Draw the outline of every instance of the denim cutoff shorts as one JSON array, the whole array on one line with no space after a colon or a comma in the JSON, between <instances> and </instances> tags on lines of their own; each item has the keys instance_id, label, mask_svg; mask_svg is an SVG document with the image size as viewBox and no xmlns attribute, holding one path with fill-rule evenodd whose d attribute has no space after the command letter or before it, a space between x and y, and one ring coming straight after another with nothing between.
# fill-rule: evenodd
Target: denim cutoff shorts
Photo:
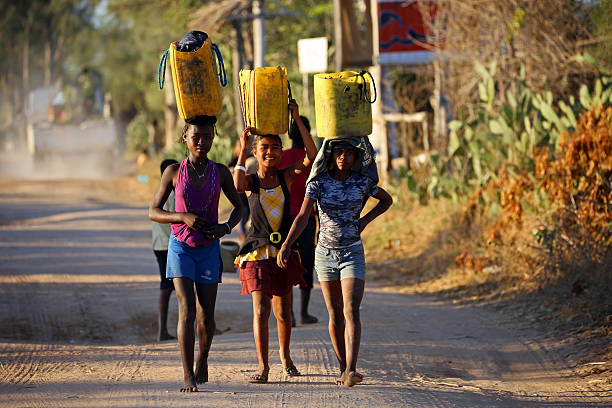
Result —
<instances>
[{"instance_id":1,"label":"denim cutoff shorts","mask_svg":"<svg viewBox=\"0 0 612 408\"><path fill-rule=\"evenodd\" d=\"M166 271L166 277L170 279L175 278L189 278L194 282L200 284L212 284L221 282L222 263L220 253L220 245L219 240L215 240L205 247L192 247L185 243L180 241L172 234L169 241Z\"/></svg>"},{"instance_id":2,"label":"denim cutoff shorts","mask_svg":"<svg viewBox=\"0 0 612 408\"><path fill-rule=\"evenodd\" d=\"M347 278L355 278L365 280L365 257L362 242L346 248L336 249L327 248L317 245L315 252L315 269L317 273L318 280L321 282L327 281L340 280Z\"/></svg>"}]
</instances>

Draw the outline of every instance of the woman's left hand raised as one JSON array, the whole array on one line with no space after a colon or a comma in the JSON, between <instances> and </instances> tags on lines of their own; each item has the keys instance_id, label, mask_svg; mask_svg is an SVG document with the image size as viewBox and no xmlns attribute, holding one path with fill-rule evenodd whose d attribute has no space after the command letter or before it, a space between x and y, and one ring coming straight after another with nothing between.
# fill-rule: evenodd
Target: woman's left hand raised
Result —
<instances>
[{"instance_id":1,"label":"woman's left hand raised","mask_svg":"<svg viewBox=\"0 0 612 408\"><path fill-rule=\"evenodd\" d=\"M298 120L296 119L299 118L299 107L295 99L291 99L288 106L294 120Z\"/></svg>"},{"instance_id":2,"label":"woman's left hand raised","mask_svg":"<svg viewBox=\"0 0 612 408\"><path fill-rule=\"evenodd\" d=\"M248 152L250 148L250 136L255 133L255 128L250 126L247 126L243 131L240 137L240 148L242 152L248 153Z\"/></svg>"}]
</instances>

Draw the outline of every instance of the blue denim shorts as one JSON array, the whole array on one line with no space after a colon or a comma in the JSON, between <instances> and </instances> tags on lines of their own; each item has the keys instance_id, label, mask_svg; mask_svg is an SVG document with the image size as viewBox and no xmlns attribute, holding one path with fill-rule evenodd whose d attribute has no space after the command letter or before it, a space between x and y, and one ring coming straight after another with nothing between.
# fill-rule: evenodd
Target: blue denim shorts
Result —
<instances>
[{"instance_id":1,"label":"blue denim shorts","mask_svg":"<svg viewBox=\"0 0 612 408\"><path fill-rule=\"evenodd\" d=\"M192 247L185 243L177 240L172 233L169 242L166 270L166 277L170 279L182 277L190 279L196 283L203 284L212 284L221 282L221 275L222 265L220 253L220 245L219 240L215 240L205 247Z\"/></svg>"},{"instance_id":2,"label":"blue denim shorts","mask_svg":"<svg viewBox=\"0 0 612 408\"><path fill-rule=\"evenodd\" d=\"M318 280L321 282L326 281L341 280L347 278L355 278L365 280L365 257L362 242L350 247L339 249L333 249L327 248L317 245L315 252L315 269L317 273Z\"/></svg>"}]
</instances>

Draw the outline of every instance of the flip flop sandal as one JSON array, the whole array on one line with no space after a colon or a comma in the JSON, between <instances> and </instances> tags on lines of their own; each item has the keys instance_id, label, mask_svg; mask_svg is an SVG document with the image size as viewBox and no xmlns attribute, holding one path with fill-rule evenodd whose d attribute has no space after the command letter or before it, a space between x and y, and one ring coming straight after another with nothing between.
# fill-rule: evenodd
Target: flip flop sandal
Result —
<instances>
[{"instance_id":1,"label":"flip flop sandal","mask_svg":"<svg viewBox=\"0 0 612 408\"><path fill-rule=\"evenodd\" d=\"M305 316L302 316L300 321L302 325L303 324L311 324L318 323L318 319L315 316L309 315Z\"/></svg>"},{"instance_id":2,"label":"flip flop sandal","mask_svg":"<svg viewBox=\"0 0 612 408\"><path fill-rule=\"evenodd\" d=\"M296 376L301 376L301 374L295 366L296 365L289 365L291 366L284 367L284 369L287 375L291 377Z\"/></svg>"},{"instance_id":3,"label":"flip flop sandal","mask_svg":"<svg viewBox=\"0 0 612 408\"><path fill-rule=\"evenodd\" d=\"M264 375L263 373L257 373L248 377L248 382L250 383L259 384L263 384L268 382L268 374Z\"/></svg>"}]
</instances>

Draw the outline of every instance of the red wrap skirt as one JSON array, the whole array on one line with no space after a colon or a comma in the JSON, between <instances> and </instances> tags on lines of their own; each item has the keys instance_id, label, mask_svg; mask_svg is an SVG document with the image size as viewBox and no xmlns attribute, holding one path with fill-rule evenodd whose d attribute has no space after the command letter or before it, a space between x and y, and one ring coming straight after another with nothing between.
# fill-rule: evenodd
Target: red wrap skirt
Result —
<instances>
[{"instance_id":1,"label":"red wrap skirt","mask_svg":"<svg viewBox=\"0 0 612 408\"><path fill-rule=\"evenodd\" d=\"M276 262L276 258L271 259L243 262L240 266L240 271L239 278L241 282L241 295L249 294L253 291L262 291L269 296L284 296L291 290L292 286L300 284L306 285L303 276L306 271L300 262L298 253L292 250L286 268L280 268Z\"/></svg>"}]
</instances>

